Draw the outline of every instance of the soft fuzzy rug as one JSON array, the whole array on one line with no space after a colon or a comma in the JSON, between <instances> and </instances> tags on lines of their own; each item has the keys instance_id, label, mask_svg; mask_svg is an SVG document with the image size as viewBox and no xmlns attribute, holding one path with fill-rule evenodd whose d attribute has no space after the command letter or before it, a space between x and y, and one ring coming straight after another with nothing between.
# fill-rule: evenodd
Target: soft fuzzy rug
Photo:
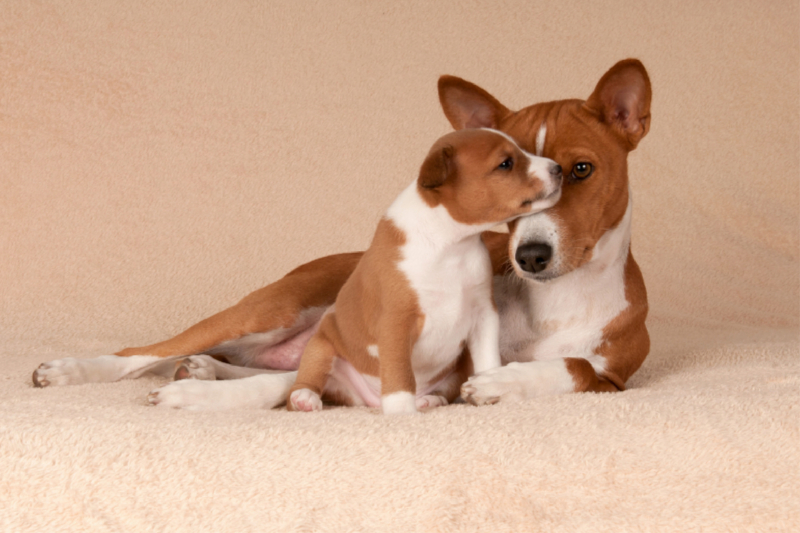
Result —
<instances>
[{"instance_id":1,"label":"soft fuzzy rug","mask_svg":"<svg viewBox=\"0 0 800 533\"><path fill-rule=\"evenodd\" d=\"M366 531L370 532L501 531L792 531L800 528L800 30L798 2L527 1L491 2L304 2L67 0L60 3L6 0L0 8L0 532L104 531ZM150 407L144 396L163 381L156 379L34 390L29 377L39 362L65 356L87 357L160 340L221 309L314 256L365 248L378 217L397 193L412 180L431 142L449 129L435 97L437 76L452 73L481 85L511 108L553 99L588 96L602 73L625 56L641 58L653 82L652 129L628 160L634 203L634 252L648 283L653 352L624 393L571 395L479 408L457 404L415 417L387 419L368 409L331 409L311 415L272 411L193 413Z\"/></svg>"}]
</instances>

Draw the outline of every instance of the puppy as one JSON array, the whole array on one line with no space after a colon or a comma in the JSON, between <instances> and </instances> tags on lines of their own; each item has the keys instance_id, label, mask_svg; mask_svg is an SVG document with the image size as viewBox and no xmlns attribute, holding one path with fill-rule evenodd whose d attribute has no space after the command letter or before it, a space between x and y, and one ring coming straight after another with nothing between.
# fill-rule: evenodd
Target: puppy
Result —
<instances>
[{"instance_id":1,"label":"puppy","mask_svg":"<svg viewBox=\"0 0 800 533\"><path fill-rule=\"evenodd\" d=\"M467 129L446 135L435 143L421 167L418 179L402 192L379 223L372 242L306 346L287 406L290 410L313 411L322 409L322 399L338 404L380 406L385 414L415 413L419 408L445 405L459 395L459 387L472 372L480 372L499 366L499 318L492 299L492 264L480 233L498 224L551 207L560 199L561 169L554 161L526 153L507 135L491 129Z\"/></svg>"}]
</instances>

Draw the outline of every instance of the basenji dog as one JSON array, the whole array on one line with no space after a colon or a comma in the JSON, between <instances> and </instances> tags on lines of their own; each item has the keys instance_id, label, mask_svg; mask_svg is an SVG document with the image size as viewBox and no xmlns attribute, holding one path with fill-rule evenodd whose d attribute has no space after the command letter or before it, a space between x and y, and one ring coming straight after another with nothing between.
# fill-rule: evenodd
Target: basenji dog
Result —
<instances>
[{"instance_id":1,"label":"basenji dog","mask_svg":"<svg viewBox=\"0 0 800 533\"><path fill-rule=\"evenodd\" d=\"M645 324L648 308L645 284L630 248L632 206L626 159L650 129L651 86L647 71L637 59L619 61L601 77L590 97L536 104L514 112L480 87L456 77L444 76L439 81L439 97L446 116L455 129L492 128L511 136L524 151L555 160L564 170L561 198L553 207L510 224L510 234L487 232L483 234L494 268L494 296L500 317L500 350L503 366L474 375L461 388L464 399L475 404L530 398L538 395L585 391L620 391L649 353L649 338ZM267 408L286 403L304 347L362 256L361 252L324 257L301 266L279 280L251 294L232 307L198 323L174 338L148 346L124 349L116 354L86 359L66 358L43 364L33 374L35 386L62 385L133 378L148 372L178 378L149 395L152 404L190 409Z\"/></svg>"},{"instance_id":2,"label":"basenji dog","mask_svg":"<svg viewBox=\"0 0 800 533\"><path fill-rule=\"evenodd\" d=\"M371 243L306 346L287 406L289 410L314 411L322 409L322 397L335 404L380 406L385 414L416 413L418 408L443 406L457 398L460 386L472 371L481 372L500 366L499 341L499 318L492 299L492 264L481 234L490 228L555 205L560 195L562 170L554 161L523 152L510 137L497 131L485 129L464 129L445 135L434 144L421 167L418 178L398 196L379 223Z\"/></svg>"}]
</instances>

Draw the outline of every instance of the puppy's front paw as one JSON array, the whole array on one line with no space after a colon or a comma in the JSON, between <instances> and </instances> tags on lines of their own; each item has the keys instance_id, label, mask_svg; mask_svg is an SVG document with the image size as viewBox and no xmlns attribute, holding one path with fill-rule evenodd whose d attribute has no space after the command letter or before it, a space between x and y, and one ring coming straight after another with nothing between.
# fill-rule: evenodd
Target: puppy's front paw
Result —
<instances>
[{"instance_id":1,"label":"puppy's front paw","mask_svg":"<svg viewBox=\"0 0 800 533\"><path fill-rule=\"evenodd\" d=\"M518 380L518 376L514 369L515 362L510 365L493 369L470 377L461 387L461 397L466 401L474 405L489 405L497 403L502 400L519 399L523 397L521 385Z\"/></svg>"},{"instance_id":2,"label":"puppy's front paw","mask_svg":"<svg viewBox=\"0 0 800 533\"><path fill-rule=\"evenodd\" d=\"M198 355L196 356L190 356L183 360L176 370L174 377L175 381L187 379L208 380L216 380L216 375L215 368L213 364L213 360L210 356L204 355Z\"/></svg>"},{"instance_id":3,"label":"puppy's front paw","mask_svg":"<svg viewBox=\"0 0 800 533\"><path fill-rule=\"evenodd\" d=\"M382 412L389 415L402 414L413 414L417 413L417 401L415 395L409 392L403 391L391 393L381 397Z\"/></svg>"},{"instance_id":4,"label":"puppy's front paw","mask_svg":"<svg viewBox=\"0 0 800 533\"><path fill-rule=\"evenodd\" d=\"M318 411L322 410L323 405L320 396L316 393L308 389L299 389L292 392L290 400L292 410L305 412Z\"/></svg>"},{"instance_id":5,"label":"puppy's front paw","mask_svg":"<svg viewBox=\"0 0 800 533\"><path fill-rule=\"evenodd\" d=\"M81 384L87 382L82 371L81 360L73 358L64 358L41 364L33 373L32 380L35 387L47 387L52 385L59 386Z\"/></svg>"}]
</instances>

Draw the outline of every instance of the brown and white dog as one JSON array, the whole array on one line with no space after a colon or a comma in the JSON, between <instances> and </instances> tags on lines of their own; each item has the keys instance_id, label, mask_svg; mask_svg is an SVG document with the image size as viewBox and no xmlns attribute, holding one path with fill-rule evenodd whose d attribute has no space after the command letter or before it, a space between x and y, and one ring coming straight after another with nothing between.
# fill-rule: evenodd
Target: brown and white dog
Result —
<instances>
[{"instance_id":1,"label":"brown and white dog","mask_svg":"<svg viewBox=\"0 0 800 533\"><path fill-rule=\"evenodd\" d=\"M436 407L453 401L472 370L479 372L500 366L499 317L492 299L492 263L487 249L481 240L481 234L492 227L555 205L560 196L562 170L554 161L526 153L506 134L490 129L464 129L443 136L434 145L422 165L417 179L398 196L380 221L371 244L329 308L303 352L298 373L287 403L288 410L313 411L322 410L322 399L335 404L380 406L385 414L415 413L418 408Z\"/></svg>"},{"instance_id":2,"label":"brown and white dog","mask_svg":"<svg viewBox=\"0 0 800 533\"><path fill-rule=\"evenodd\" d=\"M642 275L630 251L631 205L626 157L649 131L651 90L647 72L638 60L623 60L604 74L587 100L564 100L532 105L514 113L481 88L458 78L445 76L438 83L443 111L456 130L484 127L506 132L526 151L555 160L564 170L561 199L554 207L510 224L510 234L484 233L495 271L494 294L500 318L500 350L504 366L475 375L462 386L462 396L474 405L574 391L619 391L649 353L649 337L645 326L648 304ZM283 278L245 297L241 302L164 342L89 359L66 358L43 364L32 375L35 386L61 385L119 380L154 373L180 379L152 392L149 398L153 404L191 409L269 408L285 403L296 375L299 357L319 321L359 262L361 252L324 257L297 268ZM223 356L230 364L224 364L208 355Z\"/></svg>"}]
</instances>

